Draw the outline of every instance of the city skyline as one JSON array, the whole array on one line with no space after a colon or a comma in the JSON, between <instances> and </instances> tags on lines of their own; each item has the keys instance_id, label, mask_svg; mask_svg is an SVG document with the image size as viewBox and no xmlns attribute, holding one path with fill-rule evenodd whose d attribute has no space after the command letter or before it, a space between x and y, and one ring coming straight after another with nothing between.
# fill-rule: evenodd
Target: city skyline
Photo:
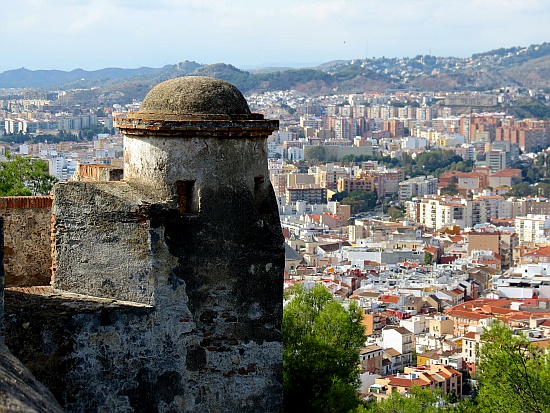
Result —
<instances>
[{"instance_id":1,"label":"city skyline","mask_svg":"<svg viewBox=\"0 0 550 413\"><path fill-rule=\"evenodd\" d=\"M550 39L550 3L544 0L510 0L477 2L473 0L451 0L443 3L433 0L344 1L320 0L264 2L211 0L207 2L166 0L153 3L143 0L63 0L53 4L44 0L21 2L9 0L0 7L9 16L0 28L0 44L4 56L0 61L0 72L23 67L33 70L44 69L72 70L78 68L93 70L109 67L134 68L145 66L158 67L187 60L208 64L223 62L244 69L265 66L307 67L334 60L373 57L412 57L419 54L463 57L493 49L542 43Z\"/></svg>"}]
</instances>

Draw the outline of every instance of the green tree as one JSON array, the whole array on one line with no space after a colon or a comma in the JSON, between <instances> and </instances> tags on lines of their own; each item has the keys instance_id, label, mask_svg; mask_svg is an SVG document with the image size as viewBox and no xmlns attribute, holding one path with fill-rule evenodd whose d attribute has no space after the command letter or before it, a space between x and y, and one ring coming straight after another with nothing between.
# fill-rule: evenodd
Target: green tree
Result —
<instances>
[{"instance_id":1,"label":"green tree","mask_svg":"<svg viewBox=\"0 0 550 413\"><path fill-rule=\"evenodd\" d=\"M376 191L366 191L356 190L351 192L341 200L341 203L345 205L350 205L353 213L365 212L374 208L376 205L378 199Z\"/></svg>"},{"instance_id":2,"label":"green tree","mask_svg":"<svg viewBox=\"0 0 550 413\"><path fill-rule=\"evenodd\" d=\"M404 211L401 209L395 206L390 206L387 211L387 214L390 215L391 218L395 220L399 218L403 218L404 216Z\"/></svg>"},{"instance_id":3,"label":"green tree","mask_svg":"<svg viewBox=\"0 0 550 413\"><path fill-rule=\"evenodd\" d=\"M331 201L335 201L340 202L345 198L349 196L348 192L346 191L336 192L331 198Z\"/></svg>"},{"instance_id":4,"label":"green tree","mask_svg":"<svg viewBox=\"0 0 550 413\"><path fill-rule=\"evenodd\" d=\"M346 413L356 408L360 402L356 394L359 376L359 351L364 344L366 337L361 321L361 311L353 302L347 309L333 299L332 295L322 285L318 285L308 292L301 286L293 289L293 299L284 307L282 327L284 344L283 355L283 383L285 411L314 412L339 412Z\"/></svg>"},{"instance_id":5,"label":"green tree","mask_svg":"<svg viewBox=\"0 0 550 413\"><path fill-rule=\"evenodd\" d=\"M321 162L326 161L327 158L326 149L324 146L311 146L313 147L308 147L305 152L305 159L308 160L313 160Z\"/></svg>"},{"instance_id":6,"label":"green tree","mask_svg":"<svg viewBox=\"0 0 550 413\"><path fill-rule=\"evenodd\" d=\"M448 195L453 196L458 194L459 192L456 181L455 179L451 179L448 185L440 189L442 190L440 191L442 195Z\"/></svg>"},{"instance_id":7,"label":"green tree","mask_svg":"<svg viewBox=\"0 0 550 413\"><path fill-rule=\"evenodd\" d=\"M508 196L520 197L524 197L532 195L537 190L532 187L526 182L522 182L512 186L512 188L505 194Z\"/></svg>"},{"instance_id":8,"label":"green tree","mask_svg":"<svg viewBox=\"0 0 550 413\"><path fill-rule=\"evenodd\" d=\"M540 196L546 197L546 198L550 197L550 183L542 182L540 182L535 186L537 194Z\"/></svg>"},{"instance_id":9,"label":"green tree","mask_svg":"<svg viewBox=\"0 0 550 413\"><path fill-rule=\"evenodd\" d=\"M433 258L431 254L427 250L424 254L424 256L423 260L425 265L431 265L433 261Z\"/></svg>"},{"instance_id":10,"label":"green tree","mask_svg":"<svg viewBox=\"0 0 550 413\"><path fill-rule=\"evenodd\" d=\"M550 356L545 349L530 341L524 335L514 335L512 330L508 327L499 323L494 323L484 334L480 351L479 367L481 374L481 378L478 396L478 411L482 413L487 412L534 413L550 412Z\"/></svg>"},{"instance_id":11,"label":"green tree","mask_svg":"<svg viewBox=\"0 0 550 413\"><path fill-rule=\"evenodd\" d=\"M441 391L438 389L434 391L428 388L426 390L416 386L412 388L407 396L402 395L395 391L389 398L385 400L368 407L359 407L355 413L438 413L451 411L450 407L441 396Z\"/></svg>"},{"instance_id":12,"label":"green tree","mask_svg":"<svg viewBox=\"0 0 550 413\"><path fill-rule=\"evenodd\" d=\"M45 161L28 157L17 156L13 157L7 154L8 161L0 162L0 196L18 196L45 195L50 192L57 179L49 174L48 169L48 165Z\"/></svg>"}]
</instances>

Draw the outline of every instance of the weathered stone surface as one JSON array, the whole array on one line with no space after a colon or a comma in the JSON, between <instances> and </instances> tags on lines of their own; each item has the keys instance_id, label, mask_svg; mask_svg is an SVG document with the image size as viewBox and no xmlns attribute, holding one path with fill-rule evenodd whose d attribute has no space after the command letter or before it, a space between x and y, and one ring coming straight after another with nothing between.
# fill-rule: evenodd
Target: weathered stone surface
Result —
<instances>
[{"instance_id":1,"label":"weathered stone surface","mask_svg":"<svg viewBox=\"0 0 550 413\"><path fill-rule=\"evenodd\" d=\"M193 76L184 78L177 78L166 81L156 86L148 93L141 106L140 113L150 113L154 115L162 115L171 114L182 115L189 114L193 115L206 114L250 114L247 102L239 90L229 83L222 80L204 77Z\"/></svg>"},{"instance_id":2,"label":"weathered stone surface","mask_svg":"<svg viewBox=\"0 0 550 413\"><path fill-rule=\"evenodd\" d=\"M5 345L0 344L0 412L9 413L15 412L26 413L62 413L63 411L50 392L40 383L36 380L25 366L9 352Z\"/></svg>"},{"instance_id":3,"label":"weathered stone surface","mask_svg":"<svg viewBox=\"0 0 550 413\"><path fill-rule=\"evenodd\" d=\"M55 268L52 288L10 289L6 297L7 345L52 392L68 412L281 412L282 408L282 298L284 259L283 239L273 190L268 179L266 137L277 126L275 121L263 121L261 115L247 114L246 102L215 80L203 80L186 86L165 85L148 97L149 124L156 125L155 117L171 116L170 123L164 119L162 134L138 117L135 124L125 124L125 182L68 182L54 188L53 233ZM171 115L171 111L197 111L197 115Z\"/></svg>"},{"instance_id":4,"label":"weathered stone surface","mask_svg":"<svg viewBox=\"0 0 550 413\"><path fill-rule=\"evenodd\" d=\"M151 221L146 216L151 200L135 191L127 183L121 182L92 183L84 182L70 182L57 185L54 189L55 202L52 211L55 218L53 229L56 269L52 282L54 288L77 293L150 304L154 304L154 267L169 267L175 264L175 258L161 253L161 248L153 241L161 236L151 225Z\"/></svg>"},{"instance_id":5,"label":"weathered stone surface","mask_svg":"<svg viewBox=\"0 0 550 413\"><path fill-rule=\"evenodd\" d=\"M23 364L11 354L5 344L4 336L5 334L4 311L4 267L3 263L4 239L4 226L3 218L0 216L0 412L57 413L61 413L62 409L49 391L42 384L37 381Z\"/></svg>"},{"instance_id":6,"label":"weathered stone surface","mask_svg":"<svg viewBox=\"0 0 550 413\"><path fill-rule=\"evenodd\" d=\"M0 197L0 214L4 219L4 250L5 280L6 286L21 286L44 285L49 284L51 276L51 245L50 241L51 213L51 197Z\"/></svg>"}]
</instances>

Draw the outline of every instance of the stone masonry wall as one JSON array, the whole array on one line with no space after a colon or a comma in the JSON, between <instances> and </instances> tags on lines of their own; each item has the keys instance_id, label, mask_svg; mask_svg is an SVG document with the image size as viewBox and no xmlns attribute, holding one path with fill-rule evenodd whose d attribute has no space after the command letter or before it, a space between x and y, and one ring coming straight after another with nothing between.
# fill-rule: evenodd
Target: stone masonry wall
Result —
<instances>
[{"instance_id":1,"label":"stone masonry wall","mask_svg":"<svg viewBox=\"0 0 550 413\"><path fill-rule=\"evenodd\" d=\"M51 229L53 267L52 286L14 287L6 289L6 345L52 393L68 413L114 412L119 413L165 413L188 412L227 413L280 413L282 409L282 309L284 246L274 191L267 177L267 135L278 127L278 121L263 120L263 115L250 113L244 96L233 86L217 79L192 77L163 82L148 94L139 112L120 120L125 138L125 168L123 182L101 182L113 178L102 169L85 167L76 182L59 183L54 187Z\"/></svg>"},{"instance_id":2,"label":"stone masonry wall","mask_svg":"<svg viewBox=\"0 0 550 413\"><path fill-rule=\"evenodd\" d=\"M7 287L16 286L49 285L51 277L51 242L50 238L52 198L48 196L35 196L31 197L0 197L0 214L4 219L4 251L5 283Z\"/></svg>"},{"instance_id":3,"label":"stone masonry wall","mask_svg":"<svg viewBox=\"0 0 550 413\"><path fill-rule=\"evenodd\" d=\"M6 343L13 352L54 395L67 412L159 412L273 413L282 411L282 337L280 326L282 315L282 278L284 266L283 242L273 190L268 181L252 179L253 190L239 184L201 189L201 210L192 214L183 214L147 197L124 182L103 183L71 182L57 185L54 190L54 239L58 265L54 279L55 291L49 287L8 289L6 299Z\"/></svg>"}]
</instances>

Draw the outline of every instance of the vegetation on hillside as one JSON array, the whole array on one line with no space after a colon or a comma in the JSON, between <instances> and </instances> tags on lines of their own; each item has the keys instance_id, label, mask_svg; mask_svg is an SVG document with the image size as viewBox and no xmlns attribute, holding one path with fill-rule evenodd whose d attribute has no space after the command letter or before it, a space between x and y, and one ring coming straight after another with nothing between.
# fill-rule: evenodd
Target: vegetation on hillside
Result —
<instances>
[{"instance_id":1,"label":"vegetation on hillside","mask_svg":"<svg viewBox=\"0 0 550 413\"><path fill-rule=\"evenodd\" d=\"M508 327L495 322L484 334L480 351L479 368L481 372L479 393L476 400L478 404L477 409L480 413L504 412L523 413L537 413L550 412L550 358L545 345L541 346L522 335L514 335L512 330Z\"/></svg>"},{"instance_id":2,"label":"vegetation on hillside","mask_svg":"<svg viewBox=\"0 0 550 413\"><path fill-rule=\"evenodd\" d=\"M338 192L332 196L331 201L338 201L344 205L351 205L351 214L357 214L362 212L366 212L374 209L378 201L378 197L376 191L370 191L354 190L349 193L346 191Z\"/></svg>"},{"instance_id":3,"label":"vegetation on hillside","mask_svg":"<svg viewBox=\"0 0 550 413\"><path fill-rule=\"evenodd\" d=\"M207 65L187 61L157 69L145 68L131 70L115 69L105 69L89 72L77 70L71 72L19 69L0 73L0 87L38 87L64 90L85 88L89 90L73 91L77 96L85 95L96 102L129 104L134 99L142 99L150 88L164 80L185 75L196 75L211 76L226 80L236 85L243 93L251 91L269 91L295 89L310 95L333 93L353 93L368 90L405 89L458 91L463 90L488 90L505 85L527 87L550 88L550 72L547 65L550 60L550 42L538 45L501 49L475 54L471 58L439 57L428 55L419 55L414 57L392 58L383 57L337 61L321 65L316 68L278 70L270 72L253 73L222 63ZM509 111L517 109L526 116L537 116L546 113L546 109L538 104L528 105L524 108L506 107Z\"/></svg>"},{"instance_id":4,"label":"vegetation on hillside","mask_svg":"<svg viewBox=\"0 0 550 413\"><path fill-rule=\"evenodd\" d=\"M522 335L515 335L510 328L498 322L493 323L482 335L476 387L472 388L469 374L463 374L463 393L471 395L471 399L459 400L453 393L446 395L427 389L413 388L407 397L394 392L387 400L378 403L360 400L356 392L359 381L359 352L366 338L360 321L361 311L353 302L347 309L335 300L324 286L318 285L308 292L303 286L296 287L290 292L295 296L283 309L283 333L284 349L283 353L284 395L285 411L332 413L438 413L446 412L479 413L550 413L550 355L546 349Z\"/></svg>"},{"instance_id":5,"label":"vegetation on hillside","mask_svg":"<svg viewBox=\"0 0 550 413\"><path fill-rule=\"evenodd\" d=\"M282 326L284 343L283 358L283 382L285 411L293 411L307 413L321 412L346 413L357 408L360 402L355 390L359 383L358 354L366 339L361 320L361 311L354 303L347 309L337 302L324 286L317 285L309 292L302 287L298 287L291 291L293 298L284 308Z\"/></svg>"},{"instance_id":6,"label":"vegetation on hillside","mask_svg":"<svg viewBox=\"0 0 550 413\"><path fill-rule=\"evenodd\" d=\"M327 155L327 150L322 146L311 146L306 149L305 158L313 163L337 161L347 164L352 163L359 163L367 161L377 161L380 165L384 165L390 168L395 167L403 167L405 176L413 177L425 175L432 175L438 178L444 171L451 171L455 170L465 172L471 171L473 167L473 160L464 161L462 157L458 155L452 150L439 149L426 152L420 152L414 157L404 152L401 158L392 158L389 156L375 156L363 155L359 156L347 155L339 159L330 159Z\"/></svg>"}]
</instances>

